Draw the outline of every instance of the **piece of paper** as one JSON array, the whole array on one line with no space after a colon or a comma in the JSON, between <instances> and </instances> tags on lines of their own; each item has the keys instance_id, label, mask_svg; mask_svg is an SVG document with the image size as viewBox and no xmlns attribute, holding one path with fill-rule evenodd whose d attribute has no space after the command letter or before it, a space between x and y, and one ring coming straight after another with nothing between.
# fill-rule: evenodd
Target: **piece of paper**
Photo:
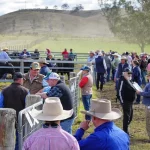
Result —
<instances>
[{"instance_id":1,"label":"piece of paper","mask_svg":"<svg viewBox=\"0 0 150 150\"><path fill-rule=\"evenodd\" d=\"M143 92L143 89L135 82L134 81L133 86L137 91Z\"/></svg>"}]
</instances>

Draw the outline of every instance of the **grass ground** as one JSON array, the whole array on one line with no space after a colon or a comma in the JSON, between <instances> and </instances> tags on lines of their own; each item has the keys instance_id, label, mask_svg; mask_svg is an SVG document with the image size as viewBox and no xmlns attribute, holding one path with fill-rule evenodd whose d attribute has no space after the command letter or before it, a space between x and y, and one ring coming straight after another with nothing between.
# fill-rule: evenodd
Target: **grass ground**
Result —
<instances>
[{"instance_id":1,"label":"grass ground","mask_svg":"<svg viewBox=\"0 0 150 150\"><path fill-rule=\"evenodd\" d=\"M149 150L150 148L149 138L148 137L145 126L145 112L144 107L141 103L140 105L134 105L134 115L133 120L131 123L129 130L130 132L133 136L131 139L131 147L130 145L131 150ZM122 109L121 108L119 103L120 102L116 103L115 96L114 83L110 82L105 85L104 88L105 91L101 93L97 92L95 86L93 89L94 93L93 95L93 99L98 98L103 98L111 100L113 108L114 107ZM73 131L74 133L79 126L80 122L84 120L84 115L79 112L77 120L76 119L73 129ZM121 129L122 127L122 118L116 121L115 122ZM93 126L86 132L85 136L87 136L92 132L93 132L94 127ZM83 110L83 106L81 101L79 109L82 110Z\"/></svg>"},{"instance_id":2,"label":"grass ground","mask_svg":"<svg viewBox=\"0 0 150 150\"><path fill-rule=\"evenodd\" d=\"M131 123L129 130L130 132L133 136L131 139L131 147L130 145L131 150L150 150L150 144L148 136L146 131L145 124L145 112L144 107L141 103L140 105L134 105L134 115L133 120ZM111 82L104 85L104 92L101 93L97 92L95 87L93 87L93 99L102 98L111 100L112 104L112 107L115 107L121 109L119 102L117 104L115 100L115 95L114 84L115 83ZM74 124L73 129L73 133L76 131L79 126L80 122L84 120L84 115L80 113L80 110L83 110L83 106L81 101L80 104L78 114L78 116ZM88 136L92 131L93 133L94 128L92 125L91 127L86 133L84 137ZM120 127L121 129L122 127L122 118L114 122ZM0 90L4 87L10 84L11 83L0 83Z\"/></svg>"},{"instance_id":3,"label":"grass ground","mask_svg":"<svg viewBox=\"0 0 150 150\"><path fill-rule=\"evenodd\" d=\"M52 50L52 52L56 52L56 51L60 52L65 48L69 49L71 48L77 53L81 53L79 52L85 53L91 50L104 49L102 50L109 51L110 49L112 50L119 51L117 52L121 53L125 51L131 51L129 52L135 51L139 53L140 53L140 49L138 45L134 44L130 44L123 42L120 41L114 38L81 38L63 37L57 36L55 37L51 37L48 39L40 43L40 42L32 47L29 48L29 51L34 49L37 48L40 50L44 50L44 52L46 48L48 48ZM40 39L38 38L43 37L43 35L34 36L28 35L24 35L19 36L11 35L12 36L6 35L0 35L0 45L3 47L10 47L22 49L24 45L28 44L35 40L36 39ZM145 52L149 52L150 46L150 45L145 48Z\"/></svg>"},{"instance_id":4,"label":"grass ground","mask_svg":"<svg viewBox=\"0 0 150 150\"><path fill-rule=\"evenodd\" d=\"M127 51L131 51L129 52L135 51L139 53L140 53L140 47L139 49L138 45L133 44L129 44L113 39L107 39L97 38L85 39L81 38L77 39L73 39L69 38L65 39L61 38L56 38L58 39L50 39L41 43L38 44L31 48L33 51L36 47L37 48L40 50L47 48L49 48L53 51L61 51L65 48L69 49L71 48L75 51L73 52L80 53L78 52L85 53L91 51L89 50L94 50L101 49L106 51L113 50L118 51L120 53ZM146 52L149 52L150 45L149 47L148 45L145 49Z\"/></svg>"}]
</instances>

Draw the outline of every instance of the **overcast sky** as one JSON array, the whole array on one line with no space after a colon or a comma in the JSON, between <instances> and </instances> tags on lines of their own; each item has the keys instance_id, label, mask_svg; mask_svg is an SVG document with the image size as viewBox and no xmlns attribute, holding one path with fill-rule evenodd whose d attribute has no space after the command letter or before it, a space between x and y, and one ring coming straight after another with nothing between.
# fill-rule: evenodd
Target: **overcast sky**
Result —
<instances>
[{"instance_id":1,"label":"overcast sky","mask_svg":"<svg viewBox=\"0 0 150 150\"><path fill-rule=\"evenodd\" d=\"M0 15L1 15L18 10L20 9L41 8L41 9L46 7L47 5L49 9L50 8L53 8L55 4L56 5L58 6L58 9L60 9L62 4L67 3L70 7L70 8L74 7L78 4L82 4L83 5L85 10L90 10L99 9L98 2L98 0L0 0Z\"/></svg>"}]
</instances>

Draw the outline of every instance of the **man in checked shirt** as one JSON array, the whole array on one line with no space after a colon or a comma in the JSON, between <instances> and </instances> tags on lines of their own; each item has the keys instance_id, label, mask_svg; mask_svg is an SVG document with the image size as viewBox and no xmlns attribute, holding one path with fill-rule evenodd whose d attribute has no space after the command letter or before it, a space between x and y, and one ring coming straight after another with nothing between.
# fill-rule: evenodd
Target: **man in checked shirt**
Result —
<instances>
[{"instance_id":1,"label":"man in checked shirt","mask_svg":"<svg viewBox=\"0 0 150 150\"><path fill-rule=\"evenodd\" d=\"M44 78L48 83L51 88L48 92L41 93L37 93L38 96L39 94L42 98L46 99L44 98L51 97L56 97L60 98L60 100L62 104L64 110L69 110L73 109L73 100L70 89L69 89L65 83L60 80L60 76L56 73L52 72L53 73L46 74L48 75ZM73 115L69 118L61 121L61 124L60 124L62 128L63 129L69 133L72 134L72 125L74 121L74 116L75 118L74 112Z\"/></svg>"}]
</instances>

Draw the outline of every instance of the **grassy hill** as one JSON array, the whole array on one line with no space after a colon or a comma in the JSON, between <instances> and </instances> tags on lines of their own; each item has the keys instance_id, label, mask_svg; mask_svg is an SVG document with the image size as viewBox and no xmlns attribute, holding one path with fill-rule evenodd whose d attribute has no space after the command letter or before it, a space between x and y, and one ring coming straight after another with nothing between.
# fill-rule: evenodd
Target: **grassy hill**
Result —
<instances>
[{"instance_id":1,"label":"grassy hill","mask_svg":"<svg viewBox=\"0 0 150 150\"><path fill-rule=\"evenodd\" d=\"M11 13L1 16L0 17L0 34L31 34L36 35L40 34L59 35L64 35L77 36L82 37L80 36L93 37L111 37L113 36L109 29L106 19L102 16L100 10L86 11L75 12L71 11L54 10L44 9L32 9L30 10L22 10Z\"/></svg>"}]
</instances>

